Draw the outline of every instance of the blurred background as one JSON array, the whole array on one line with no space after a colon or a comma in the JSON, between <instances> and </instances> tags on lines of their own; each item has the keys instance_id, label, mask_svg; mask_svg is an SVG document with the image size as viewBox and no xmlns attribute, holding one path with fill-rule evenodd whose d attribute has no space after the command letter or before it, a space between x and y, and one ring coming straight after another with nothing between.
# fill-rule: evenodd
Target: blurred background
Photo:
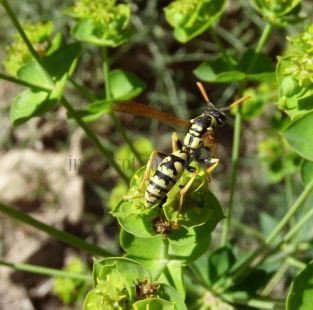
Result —
<instances>
[{"instance_id":1,"label":"blurred background","mask_svg":"<svg viewBox=\"0 0 313 310\"><path fill-rule=\"evenodd\" d=\"M21 88L0 79L0 201L26 212L46 223L65 230L116 253L122 253L118 246L118 225L108 212L120 200L126 189L105 159L97 151L74 122L66 120L66 113L61 106L39 118L35 118L20 126L13 128L9 119L10 104ZM169 1L132 1L132 22L134 33L126 44L110 50L111 68L122 68L139 76L146 84L145 90L136 100L150 105L160 110L188 119L198 115L205 107L202 97L196 86L197 77L191 72L202 62L216 59L219 54L219 44L223 45L231 55L242 54L248 47L254 47L264 26L264 21L247 1L230 1L214 32L209 31L183 45L175 40L170 27L165 20L163 10ZM299 161L297 155L286 149L279 139L267 138L277 135L285 117L274 106L276 95L273 84L263 83L257 86L253 84L246 84L246 93L252 96L251 105L245 108L235 205L232 238L241 249L249 252L255 245L255 238L259 237L256 228L267 234L286 210L286 205L291 197L286 197L286 183L291 182L294 198L301 190L300 180L295 170ZM90 257L31 228L11 220L0 214L0 255L8 261L25 262L59 269L68 266L73 271L86 270L91 262ZM0 309L80 309L82 301L73 299L71 282L54 281L41 276L0 268ZM10 4L21 23L53 21L55 32L61 32L65 41L71 42L70 31L73 21L62 12L74 2L70 1L50 0L43 1L33 0L25 1L11 0ZM154 120L123 114L117 114L131 139L147 159L153 148L167 154L171 149L171 136L173 128ZM217 131L218 153L221 163L212 178L211 188L225 210L229 199L230 169L234 117L230 115L227 125ZM102 71L101 54L97 47L84 44L81 61L73 78L96 93L101 94L104 90ZM125 162L130 153L108 117L104 117L90 125L106 145L114 152L116 160L125 163L124 169L130 176L138 165L135 159ZM212 102L218 107L225 107L240 95L239 84L204 84ZM289 28L274 28L265 52L274 60L284 49L285 37L303 29L303 24ZM8 46L17 33L1 7L0 12L0 59L5 60ZM70 85L67 90L68 96L78 109L87 103ZM304 0L304 11L312 17L313 9L312 2ZM219 240L221 224L214 235ZM245 224L255 228L249 230ZM277 294L285 290L282 286Z\"/></svg>"}]
</instances>

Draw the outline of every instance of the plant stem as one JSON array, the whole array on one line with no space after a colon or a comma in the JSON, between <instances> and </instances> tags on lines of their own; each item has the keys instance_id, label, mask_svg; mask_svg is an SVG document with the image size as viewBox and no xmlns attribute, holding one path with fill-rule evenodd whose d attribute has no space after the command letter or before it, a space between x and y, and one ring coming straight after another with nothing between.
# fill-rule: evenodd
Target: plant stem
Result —
<instances>
[{"instance_id":1,"label":"plant stem","mask_svg":"<svg viewBox=\"0 0 313 310\"><path fill-rule=\"evenodd\" d=\"M260 53L265 45L267 41L272 30L272 25L269 23L268 22L262 32L261 36L257 44L255 51L258 53Z\"/></svg>"},{"instance_id":2,"label":"plant stem","mask_svg":"<svg viewBox=\"0 0 313 310\"><path fill-rule=\"evenodd\" d=\"M124 128L114 113L115 112L110 112L110 116L115 126L131 150L134 155L141 165L145 164L144 163L140 155L129 138ZM105 84L105 98L109 100L114 100L111 93L110 80L109 75L110 71L110 67L108 53L108 49L105 47L103 47L103 68Z\"/></svg>"},{"instance_id":3,"label":"plant stem","mask_svg":"<svg viewBox=\"0 0 313 310\"><path fill-rule=\"evenodd\" d=\"M90 275L80 274L69 272L64 271L56 269L39 266L34 265L30 264L20 263L11 263L0 259L0 265L15 269L16 270L27 272L44 275L56 277L61 277L75 279L79 280L90 281L91 280Z\"/></svg>"},{"instance_id":4,"label":"plant stem","mask_svg":"<svg viewBox=\"0 0 313 310\"><path fill-rule=\"evenodd\" d=\"M232 282L240 277L243 277L249 270L251 263L261 254L266 251L273 242L277 236L281 233L292 217L298 210L302 205L306 199L313 191L313 178L305 188L301 194L275 228L269 235L265 240L264 244L262 245L255 251L250 255L240 264L232 271L233 275L232 276ZM302 219L285 237L280 243L280 245L290 239L298 230L302 228L305 222L309 220L312 215L313 217L313 209L311 209Z\"/></svg>"},{"instance_id":5,"label":"plant stem","mask_svg":"<svg viewBox=\"0 0 313 310\"><path fill-rule=\"evenodd\" d=\"M274 275L262 290L261 293L261 295L266 296L270 294L275 287L281 280L287 271L289 266L288 265L286 261L284 261L277 270Z\"/></svg>"},{"instance_id":6,"label":"plant stem","mask_svg":"<svg viewBox=\"0 0 313 310\"><path fill-rule=\"evenodd\" d=\"M81 85L72 78L70 76L69 81L84 97L91 101L95 101L99 99L93 94L93 93L89 91L90 90L82 85Z\"/></svg>"},{"instance_id":7,"label":"plant stem","mask_svg":"<svg viewBox=\"0 0 313 310\"><path fill-rule=\"evenodd\" d=\"M288 265L296 268L300 270L304 269L306 266L306 264L301 261L298 260L292 257L288 257L286 261Z\"/></svg>"},{"instance_id":8,"label":"plant stem","mask_svg":"<svg viewBox=\"0 0 313 310\"><path fill-rule=\"evenodd\" d=\"M255 229L240 222L235 219L232 220L234 226L244 233L245 235L249 235L263 242L264 238L264 236L262 233Z\"/></svg>"},{"instance_id":9,"label":"plant stem","mask_svg":"<svg viewBox=\"0 0 313 310\"><path fill-rule=\"evenodd\" d=\"M233 140L233 145L231 163L231 174L230 195L228 207L228 213L226 219L224 223L222 237L222 246L226 245L228 240L228 236L231 224L231 219L233 211L234 201L234 196L236 188L237 178L237 170L239 157L241 128L242 124L242 117L240 113L237 113L235 119L234 135Z\"/></svg>"},{"instance_id":10,"label":"plant stem","mask_svg":"<svg viewBox=\"0 0 313 310\"><path fill-rule=\"evenodd\" d=\"M104 249L89 243L88 243L81 239L71 234L53 227L42 222L14 208L5 205L0 203L0 212L5 214L12 218L29 225L48 234L49 235L57 239L94 255L105 256L112 256L113 254L109 252Z\"/></svg>"},{"instance_id":11,"label":"plant stem","mask_svg":"<svg viewBox=\"0 0 313 310\"><path fill-rule=\"evenodd\" d=\"M33 84L28 82L11 76L1 73L0 74L0 79L2 79L7 81L12 82L16 84L24 86L35 89L41 90L46 92L50 92L53 90L48 88L47 88L37 85Z\"/></svg>"},{"instance_id":12,"label":"plant stem","mask_svg":"<svg viewBox=\"0 0 313 310\"><path fill-rule=\"evenodd\" d=\"M64 96L62 99L62 104L79 125L85 132L89 139L94 143L104 156L109 161L112 166L124 181L125 181L127 185L130 181L128 177L118 164L114 159L114 157L113 153L102 144L99 139L95 134L86 124L82 119L77 112L70 104Z\"/></svg>"},{"instance_id":13,"label":"plant stem","mask_svg":"<svg viewBox=\"0 0 313 310\"><path fill-rule=\"evenodd\" d=\"M221 245L224 246L227 244L228 237L231 224L231 220L233 211L235 190L236 190L238 165L240 146L241 129L242 125L241 107L240 105L238 111L236 114L235 119L235 123L233 139L232 157L231 164L231 173L230 194L228 208L228 213L226 219L224 223L221 241ZM272 28L272 26L268 23L265 27L255 49L256 53L260 53L264 46L268 38ZM251 61L247 68L247 72L249 72L253 66L256 60L256 54ZM246 84L242 84L240 89L242 90L240 92L241 94L243 89Z\"/></svg>"},{"instance_id":14,"label":"plant stem","mask_svg":"<svg viewBox=\"0 0 313 310\"><path fill-rule=\"evenodd\" d=\"M234 303L240 305L244 305L255 308L260 309L274 309L276 304L281 303L283 303L283 301L277 300L279 301L274 300L270 300L261 298L253 297L255 298L250 298L247 300L243 300L237 299L231 296L223 296L227 302Z\"/></svg>"},{"instance_id":15,"label":"plant stem","mask_svg":"<svg viewBox=\"0 0 313 310\"><path fill-rule=\"evenodd\" d=\"M215 29L211 28L210 30L210 34L215 43L218 47L219 50L222 54L225 59L228 63L230 66L232 63L232 62L231 58L228 53L223 44L219 36L216 34Z\"/></svg>"}]
</instances>

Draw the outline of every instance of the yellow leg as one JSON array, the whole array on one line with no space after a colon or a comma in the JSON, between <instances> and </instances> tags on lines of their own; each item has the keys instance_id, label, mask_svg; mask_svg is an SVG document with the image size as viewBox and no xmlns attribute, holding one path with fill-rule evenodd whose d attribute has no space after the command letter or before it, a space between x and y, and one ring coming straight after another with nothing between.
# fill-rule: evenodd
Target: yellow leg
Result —
<instances>
[{"instance_id":1,"label":"yellow leg","mask_svg":"<svg viewBox=\"0 0 313 310\"><path fill-rule=\"evenodd\" d=\"M172 148L173 152L175 152L181 149L182 145L182 143L180 141L176 132L175 131L172 135Z\"/></svg>"},{"instance_id":2,"label":"yellow leg","mask_svg":"<svg viewBox=\"0 0 313 310\"><path fill-rule=\"evenodd\" d=\"M217 158L212 158L210 162L211 165L206 169L205 174L205 180L208 182L206 183L210 183L210 174L215 170L219 163L219 159Z\"/></svg>"},{"instance_id":3,"label":"yellow leg","mask_svg":"<svg viewBox=\"0 0 313 310\"><path fill-rule=\"evenodd\" d=\"M147 163L144 175L137 191L131 195L124 195L123 198L126 199L131 199L138 198L142 196L144 191L146 181L149 180L154 158L156 156L160 156L158 157L164 158L166 155L160 152L154 150L151 154Z\"/></svg>"},{"instance_id":4,"label":"yellow leg","mask_svg":"<svg viewBox=\"0 0 313 310\"><path fill-rule=\"evenodd\" d=\"M185 197L190 189L195 179L199 173L199 172L200 171L196 170L191 178L183 188L181 189L180 194L180 198L178 211L177 216L178 217L179 214L181 214L182 208L184 201ZM205 174L205 181L206 179L209 184L210 178L210 174L215 170L219 163L219 159L215 158L213 159L211 159L211 165L206 169ZM176 218L176 224L178 220L178 219L179 218Z\"/></svg>"},{"instance_id":5,"label":"yellow leg","mask_svg":"<svg viewBox=\"0 0 313 310\"><path fill-rule=\"evenodd\" d=\"M177 216L181 213L183 204L184 202L185 197L192 185L195 179L199 172L200 171L196 170L191 178L180 191L180 198L178 211ZM179 219L176 219L176 223L177 221Z\"/></svg>"}]
</instances>

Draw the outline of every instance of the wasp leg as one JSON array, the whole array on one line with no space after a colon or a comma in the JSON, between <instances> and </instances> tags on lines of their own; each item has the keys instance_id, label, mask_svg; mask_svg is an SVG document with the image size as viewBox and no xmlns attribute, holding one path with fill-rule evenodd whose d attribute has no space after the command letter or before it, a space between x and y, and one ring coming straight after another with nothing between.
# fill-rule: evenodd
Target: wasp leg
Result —
<instances>
[{"instance_id":1,"label":"wasp leg","mask_svg":"<svg viewBox=\"0 0 313 310\"><path fill-rule=\"evenodd\" d=\"M199 172L197 169L193 174L189 181L188 181L180 191L180 198L178 210L177 216L178 217L178 215L181 214L182 208L184 201L185 197L192 185L196 177L199 173ZM178 218L177 218L176 219L176 223L178 220Z\"/></svg>"},{"instance_id":2,"label":"wasp leg","mask_svg":"<svg viewBox=\"0 0 313 310\"><path fill-rule=\"evenodd\" d=\"M162 159L166 157L167 155L160 152L154 150L151 154L147 163L144 175L137 191L131 195L124 195L123 198L126 199L132 199L141 197L143 193L145 186L146 181L149 180L150 176L151 168L152 170L153 162L155 157L158 156Z\"/></svg>"},{"instance_id":3,"label":"wasp leg","mask_svg":"<svg viewBox=\"0 0 313 310\"><path fill-rule=\"evenodd\" d=\"M175 152L179 150L181 150L182 146L182 144L178 137L177 133L175 131L172 135L172 148L173 152Z\"/></svg>"},{"instance_id":4,"label":"wasp leg","mask_svg":"<svg viewBox=\"0 0 313 310\"><path fill-rule=\"evenodd\" d=\"M193 175L190 180L186 183L180 191L180 198L178 211L177 216L181 213L184 200L195 179L199 173L199 170L195 170L197 171L194 171ZM209 184L210 180L210 174L215 170L219 163L219 159L215 158L209 160L211 165L206 169L205 174L205 179ZM176 217L176 223L178 219Z\"/></svg>"},{"instance_id":5,"label":"wasp leg","mask_svg":"<svg viewBox=\"0 0 313 310\"><path fill-rule=\"evenodd\" d=\"M192 166L190 166L190 165L186 167L186 170L192 173L194 173L196 170L196 168Z\"/></svg>"},{"instance_id":6,"label":"wasp leg","mask_svg":"<svg viewBox=\"0 0 313 310\"><path fill-rule=\"evenodd\" d=\"M211 157L209 165L210 163L210 165L205 171L205 179L208 185L209 182L210 184L211 179L210 177L211 173L215 170L219 163L219 159L217 158L212 158Z\"/></svg>"}]
</instances>

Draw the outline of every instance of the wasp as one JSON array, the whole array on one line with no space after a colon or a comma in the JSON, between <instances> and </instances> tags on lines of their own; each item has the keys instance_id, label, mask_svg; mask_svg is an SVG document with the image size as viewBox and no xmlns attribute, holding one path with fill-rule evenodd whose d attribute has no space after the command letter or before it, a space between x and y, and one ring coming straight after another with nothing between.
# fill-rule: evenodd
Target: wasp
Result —
<instances>
[{"instance_id":1,"label":"wasp","mask_svg":"<svg viewBox=\"0 0 313 310\"><path fill-rule=\"evenodd\" d=\"M178 213L180 213L185 196L199 172L199 171L190 165L194 161L207 164L206 174L209 175L215 168L219 162L219 158L215 158L216 146L216 142L214 135L216 128L222 126L226 123L226 111L232 108L247 99L248 96L243 97L236 101L226 108L218 109L212 104L207 95L202 84L198 82L197 84L208 107L198 116L188 121L176 117L152 108L148 111L143 104L136 104L137 109L133 110L122 104L114 110L121 112L125 112L145 116L153 117L171 124L187 127L187 131L182 143L178 138L175 132L172 137L172 144L173 152L168 155L155 151L151 155L149 159L143 181L139 191L141 192L147 180L149 181L145 191L145 206L150 207L158 203L163 204L166 200L168 193L178 181L186 169L194 174L180 192L180 200ZM153 159L157 154L162 159L151 178L150 173L152 167ZM203 148L207 149L209 155L201 159L201 151ZM133 196L127 198L133 198Z\"/></svg>"}]
</instances>

